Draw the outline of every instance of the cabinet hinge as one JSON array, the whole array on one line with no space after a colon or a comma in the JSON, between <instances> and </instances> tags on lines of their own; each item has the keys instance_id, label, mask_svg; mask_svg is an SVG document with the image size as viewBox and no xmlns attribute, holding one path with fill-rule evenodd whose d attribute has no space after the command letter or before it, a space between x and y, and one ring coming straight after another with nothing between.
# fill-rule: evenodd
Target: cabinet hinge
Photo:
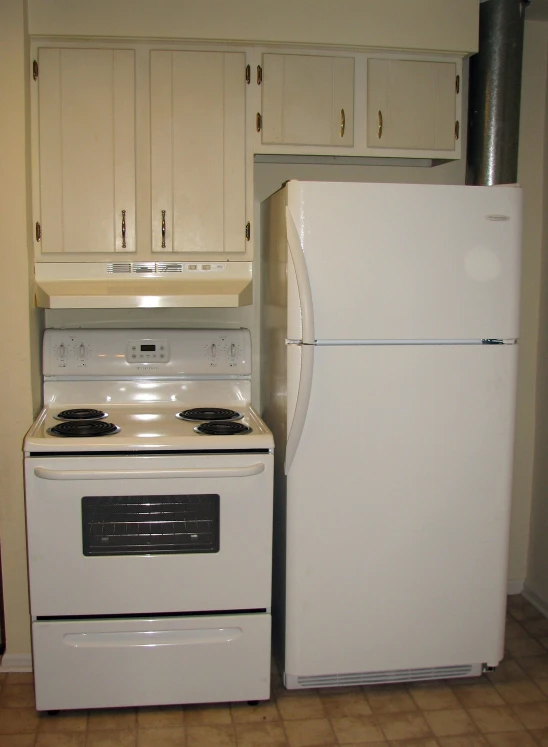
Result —
<instances>
[{"instance_id":1,"label":"cabinet hinge","mask_svg":"<svg viewBox=\"0 0 548 747\"><path fill-rule=\"evenodd\" d=\"M39 68L37 60L34 60L33 63L33 80L36 80L38 77L39 72Z\"/></svg>"},{"instance_id":2,"label":"cabinet hinge","mask_svg":"<svg viewBox=\"0 0 548 747\"><path fill-rule=\"evenodd\" d=\"M248 85L250 84L251 74L250 66L249 63L246 67L245 76L246 82Z\"/></svg>"},{"instance_id":3,"label":"cabinet hinge","mask_svg":"<svg viewBox=\"0 0 548 747\"><path fill-rule=\"evenodd\" d=\"M260 113L257 113L256 118L256 128L257 132L261 132L262 126L262 117Z\"/></svg>"},{"instance_id":4,"label":"cabinet hinge","mask_svg":"<svg viewBox=\"0 0 548 747\"><path fill-rule=\"evenodd\" d=\"M456 94L459 94L460 90L460 75L457 75L456 78L455 86L455 90Z\"/></svg>"},{"instance_id":5,"label":"cabinet hinge","mask_svg":"<svg viewBox=\"0 0 548 747\"><path fill-rule=\"evenodd\" d=\"M246 240L249 241L250 241L251 235L251 231L250 222L248 222L246 223L245 232Z\"/></svg>"},{"instance_id":6,"label":"cabinet hinge","mask_svg":"<svg viewBox=\"0 0 548 747\"><path fill-rule=\"evenodd\" d=\"M260 85L261 85L263 77L263 73L262 68L259 64L257 67L257 84Z\"/></svg>"},{"instance_id":7,"label":"cabinet hinge","mask_svg":"<svg viewBox=\"0 0 548 747\"><path fill-rule=\"evenodd\" d=\"M460 125L459 121L456 121L455 124L455 140L458 140L460 135Z\"/></svg>"},{"instance_id":8,"label":"cabinet hinge","mask_svg":"<svg viewBox=\"0 0 548 747\"><path fill-rule=\"evenodd\" d=\"M40 242L41 240L42 235L41 226L39 222L36 222L35 229L36 242Z\"/></svg>"}]
</instances>

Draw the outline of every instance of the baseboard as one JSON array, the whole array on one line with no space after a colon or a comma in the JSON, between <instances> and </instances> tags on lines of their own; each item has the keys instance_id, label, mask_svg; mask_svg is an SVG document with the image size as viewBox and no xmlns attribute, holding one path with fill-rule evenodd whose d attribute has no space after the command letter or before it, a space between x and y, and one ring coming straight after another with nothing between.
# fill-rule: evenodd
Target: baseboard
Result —
<instances>
[{"instance_id":1,"label":"baseboard","mask_svg":"<svg viewBox=\"0 0 548 747\"><path fill-rule=\"evenodd\" d=\"M525 584L524 580L509 580L507 584L507 595L517 595L522 593L524 589Z\"/></svg>"},{"instance_id":2,"label":"baseboard","mask_svg":"<svg viewBox=\"0 0 548 747\"><path fill-rule=\"evenodd\" d=\"M546 617L548 618L548 603L526 585L525 584L523 592L523 596L540 612Z\"/></svg>"},{"instance_id":3,"label":"baseboard","mask_svg":"<svg viewBox=\"0 0 548 747\"><path fill-rule=\"evenodd\" d=\"M31 654L26 655L16 654L6 654L2 656L0 663L0 672L32 672L33 669L32 664L32 658Z\"/></svg>"}]
</instances>

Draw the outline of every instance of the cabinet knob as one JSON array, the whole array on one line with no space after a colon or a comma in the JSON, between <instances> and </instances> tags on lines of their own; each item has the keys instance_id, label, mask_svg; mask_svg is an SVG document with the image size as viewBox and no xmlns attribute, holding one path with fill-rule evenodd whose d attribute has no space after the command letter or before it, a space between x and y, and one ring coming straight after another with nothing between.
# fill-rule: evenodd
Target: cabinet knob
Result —
<instances>
[{"instance_id":1,"label":"cabinet knob","mask_svg":"<svg viewBox=\"0 0 548 747\"><path fill-rule=\"evenodd\" d=\"M382 111L378 110L378 136L379 140L382 136L383 132L383 118Z\"/></svg>"},{"instance_id":2,"label":"cabinet knob","mask_svg":"<svg viewBox=\"0 0 548 747\"><path fill-rule=\"evenodd\" d=\"M122 240L122 248L126 248L126 217L125 219L126 214L126 210L122 210L122 222L121 226Z\"/></svg>"},{"instance_id":3,"label":"cabinet knob","mask_svg":"<svg viewBox=\"0 0 548 747\"><path fill-rule=\"evenodd\" d=\"M161 246L162 248L166 248L166 220L165 222L166 211L162 209L161 214L162 214L161 231L162 241Z\"/></svg>"},{"instance_id":4,"label":"cabinet knob","mask_svg":"<svg viewBox=\"0 0 548 747\"><path fill-rule=\"evenodd\" d=\"M344 109L341 109L341 113L340 132L340 138L344 137L345 131L345 113Z\"/></svg>"}]
</instances>

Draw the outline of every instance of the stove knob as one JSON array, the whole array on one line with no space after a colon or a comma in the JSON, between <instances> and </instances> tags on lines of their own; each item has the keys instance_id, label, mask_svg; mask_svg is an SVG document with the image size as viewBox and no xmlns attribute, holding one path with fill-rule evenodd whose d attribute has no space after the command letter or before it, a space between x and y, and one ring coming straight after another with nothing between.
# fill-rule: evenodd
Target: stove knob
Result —
<instances>
[{"instance_id":1,"label":"stove knob","mask_svg":"<svg viewBox=\"0 0 548 747\"><path fill-rule=\"evenodd\" d=\"M60 358L64 358L66 355L66 348L65 344L61 343L58 347L58 354Z\"/></svg>"},{"instance_id":2,"label":"stove knob","mask_svg":"<svg viewBox=\"0 0 548 747\"><path fill-rule=\"evenodd\" d=\"M87 351L86 347L82 342L78 347L78 357L81 358L85 358L86 356Z\"/></svg>"},{"instance_id":3,"label":"stove knob","mask_svg":"<svg viewBox=\"0 0 548 747\"><path fill-rule=\"evenodd\" d=\"M216 344L212 343L210 347L210 351L211 357L215 358L217 354L217 348Z\"/></svg>"}]
</instances>

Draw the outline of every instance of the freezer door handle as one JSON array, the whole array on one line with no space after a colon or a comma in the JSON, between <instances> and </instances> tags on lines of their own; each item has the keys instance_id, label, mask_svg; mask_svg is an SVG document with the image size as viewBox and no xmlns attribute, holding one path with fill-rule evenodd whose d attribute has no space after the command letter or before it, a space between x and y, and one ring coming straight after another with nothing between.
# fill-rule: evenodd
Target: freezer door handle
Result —
<instances>
[{"instance_id":1,"label":"freezer door handle","mask_svg":"<svg viewBox=\"0 0 548 747\"><path fill-rule=\"evenodd\" d=\"M103 470L99 471L71 470L54 470L39 466L34 468L35 477L48 480L102 480L135 479L182 478L220 478L253 476L264 472L265 468L263 462L237 468L189 468L158 470Z\"/></svg>"},{"instance_id":2,"label":"freezer door handle","mask_svg":"<svg viewBox=\"0 0 548 747\"><path fill-rule=\"evenodd\" d=\"M298 391L293 419L286 445L285 470L286 476L289 472L299 445L306 419L312 386L313 371L314 365L314 345L300 345L301 355L301 366Z\"/></svg>"},{"instance_id":3,"label":"freezer door handle","mask_svg":"<svg viewBox=\"0 0 548 747\"><path fill-rule=\"evenodd\" d=\"M302 342L308 344L314 344L315 340L314 320L312 296L312 291L304 254L299 235L289 208L286 205L286 219L288 248L294 266L298 289L301 309L302 331Z\"/></svg>"}]
</instances>

